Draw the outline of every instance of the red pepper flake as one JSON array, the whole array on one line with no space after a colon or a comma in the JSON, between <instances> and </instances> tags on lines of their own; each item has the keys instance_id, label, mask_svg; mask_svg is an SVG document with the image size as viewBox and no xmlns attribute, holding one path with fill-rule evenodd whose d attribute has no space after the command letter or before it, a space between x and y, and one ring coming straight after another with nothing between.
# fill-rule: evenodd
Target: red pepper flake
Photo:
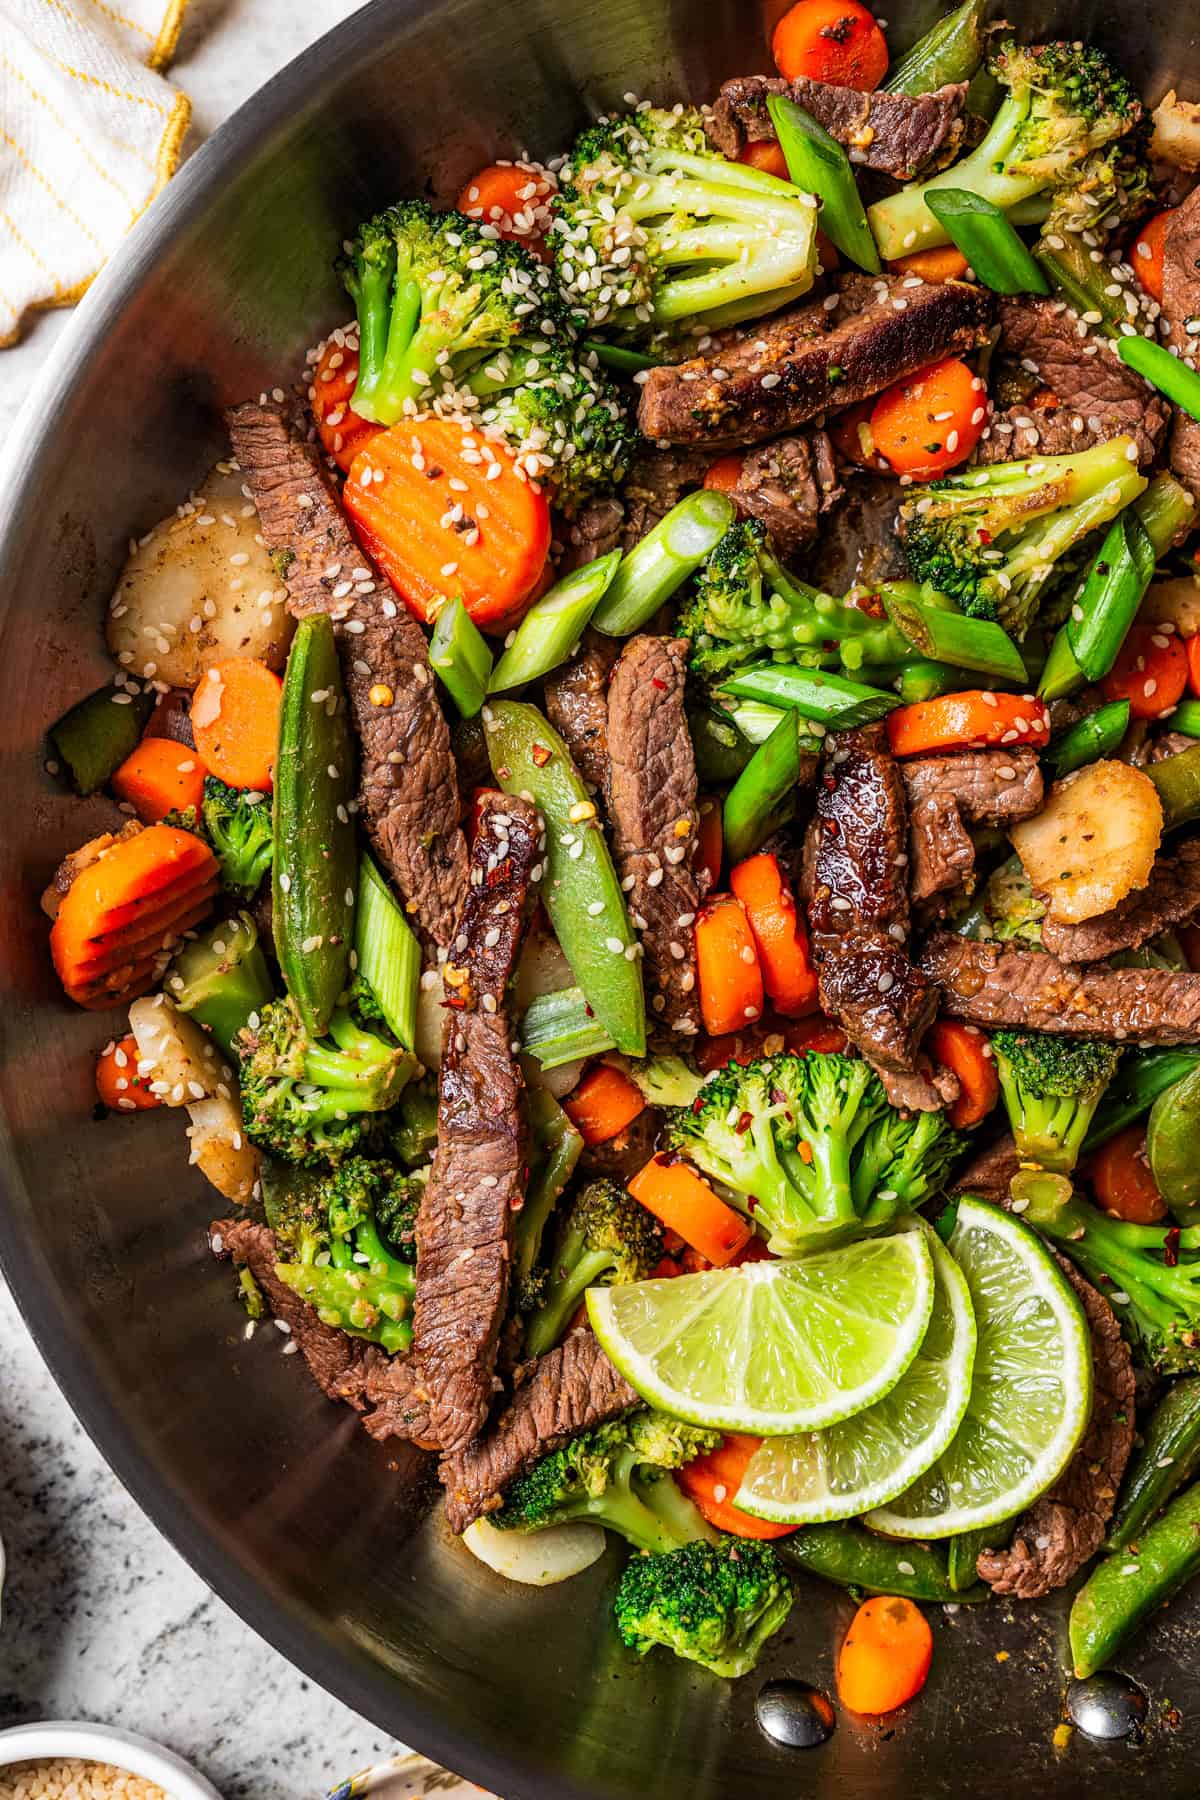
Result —
<instances>
[{"instance_id":1,"label":"red pepper flake","mask_svg":"<svg viewBox=\"0 0 1200 1800\"><path fill-rule=\"evenodd\" d=\"M752 1195L747 1197L747 1210L752 1214L759 1207L760 1203L758 1197Z\"/></svg>"},{"instance_id":2,"label":"red pepper flake","mask_svg":"<svg viewBox=\"0 0 1200 1800\"><path fill-rule=\"evenodd\" d=\"M1163 1251L1164 1266L1172 1268L1178 1266L1181 1232L1179 1227L1175 1226L1168 1230L1164 1238Z\"/></svg>"},{"instance_id":3,"label":"red pepper flake","mask_svg":"<svg viewBox=\"0 0 1200 1800\"><path fill-rule=\"evenodd\" d=\"M531 749L531 756L535 766L542 768L550 761L552 750L535 741Z\"/></svg>"},{"instance_id":4,"label":"red pepper flake","mask_svg":"<svg viewBox=\"0 0 1200 1800\"><path fill-rule=\"evenodd\" d=\"M823 783L827 791L831 793L836 792L837 783L834 777L830 774L826 774L823 778Z\"/></svg>"},{"instance_id":5,"label":"red pepper flake","mask_svg":"<svg viewBox=\"0 0 1200 1800\"><path fill-rule=\"evenodd\" d=\"M753 1123L753 1115L748 1111L744 1111L740 1113L735 1129L738 1134L743 1134L750 1129Z\"/></svg>"},{"instance_id":6,"label":"red pepper flake","mask_svg":"<svg viewBox=\"0 0 1200 1800\"><path fill-rule=\"evenodd\" d=\"M825 818L822 822L824 829L829 836L837 836L840 831L840 826L838 820L831 818Z\"/></svg>"},{"instance_id":7,"label":"red pepper flake","mask_svg":"<svg viewBox=\"0 0 1200 1800\"><path fill-rule=\"evenodd\" d=\"M704 1101L702 1097L698 1095L694 1100L691 1107L692 1114L697 1116L704 1110Z\"/></svg>"},{"instance_id":8,"label":"red pepper flake","mask_svg":"<svg viewBox=\"0 0 1200 1800\"><path fill-rule=\"evenodd\" d=\"M986 546L991 544L992 540L992 534L982 527L977 528L977 543L981 546Z\"/></svg>"},{"instance_id":9,"label":"red pepper flake","mask_svg":"<svg viewBox=\"0 0 1200 1800\"><path fill-rule=\"evenodd\" d=\"M667 684L659 678L652 678L652 686L659 691L666 691Z\"/></svg>"}]
</instances>

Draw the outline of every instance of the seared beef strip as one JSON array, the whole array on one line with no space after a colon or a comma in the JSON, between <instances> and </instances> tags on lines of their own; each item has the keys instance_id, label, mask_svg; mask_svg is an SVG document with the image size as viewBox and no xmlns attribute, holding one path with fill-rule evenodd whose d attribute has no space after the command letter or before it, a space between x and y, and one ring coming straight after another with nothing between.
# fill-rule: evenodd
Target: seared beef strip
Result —
<instances>
[{"instance_id":1,"label":"seared beef strip","mask_svg":"<svg viewBox=\"0 0 1200 1800\"><path fill-rule=\"evenodd\" d=\"M844 491L838 482L831 443L824 432L815 430L807 434L792 434L747 452L731 496L741 513L757 519L768 529L779 555L786 561L818 533L820 517L840 499Z\"/></svg>"},{"instance_id":2,"label":"seared beef strip","mask_svg":"<svg viewBox=\"0 0 1200 1800\"><path fill-rule=\"evenodd\" d=\"M484 1437L442 1462L439 1473L446 1490L444 1507L453 1532L461 1533L476 1519L500 1508L505 1489L522 1474L574 1436L598 1426L641 1404L639 1397L609 1361L592 1332L583 1328L572 1333L557 1347L530 1365L511 1402Z\"/></svg>"},{"instance_id":3,"label":"seared beef strip","mask_svg":"<svg viewBox=\"0 0 1200 1800\"><path fill-rule=\"evenodd\" d=\"M247 1217L215 1222L210 1229L210 1239L215 1255L232 1260L237 1268L247 1268L264 1293L274 1318L287 1326L316 1383L329 1398L345 1402L361 1413L364 1409L363 1389L373 1346L323 1323L315 1309L276 1276L275 1266L281 1259L272 1229Z\"/></svg>"},{"instance_id":4,"label":"seared beef strip","mask_svg":"<svg viewBox=\"0 0 1200 1800\"><path fill-rule=\"evenodd\" d=\"M819 539L803 560L803 577L823 591L841 596L857 583L876 590L886 580L907 578L908 567L896 530L897 512L905 493L896 480L870 475L855 475L848 479L845 494L823 519Z\"/></svg>"},{"instance_id":5,"label":"seared beef strip","mask_svg":"<svg viewBox=\"0 0 1200 1800\"><path fill-rule=\"evenodd\" d=\"M1123 1340L1116 1316L1105 1298L1061 1255L1057 1260L1083 1306L1090 1334L1094 1377L1093 1407L1087 1433L1059 1479L1020 1517L1007 1550L983 1549L977 1559L977 1573L997 1594L1034 1600L1067 1583L1101 1547L1133 1443L1135 1384L1129 1348Z\"/></svg>"},{"instance_id":6,"label":"seared beef strip","mask_svg":"<svg viewBox=\"0 0 1200 1800\"><path fill-rule=\"evenodd\" d=\"M702 451L647 446L634 457L619 496L588 501L567 529L568 546L562 564L563 574L596 559L619 547L625 554L641 541L689 490L701 485L712 458Z\"/></svg>"},{"instance_id":7,"label":"seared beef strip","mask_svg":"<svg viewBox=\"0 0 1200 1800\"><path fill-rule=\"evenodd\" d=\"M918 959L922 971L942 988L941 1009L946 1015L988 1028L1017 1027L1094 1039L1132 1040L1148 1046L1200 1042L1200 975L1163 970L1112 969L1104 965L1070 965L1046 953L1023 951L993 943L969 940L950 933L936 933L924 944Z\"/></svg>"},{"instance_id":8,"label":"seared beef strip","mask_svg":"<svg viewBox=\"0 0 1200 1800\"><path fill-rule=\"evenodd\" d=\"M395 598L351 533L328 474L314 446L290 430L281 405L246 402L226 414L236 456L258 509L265 542L280 565L294 616L326 611L335 622L345 681L361 746L361 804L369 838L416 924L439 946L449 944L467 883L467 853L459 822L459 797L449 732L437 698L423 630Z\"/></svg>"},{"instance_id":9,"label":"seared beef strip","mask_svg":"<svg viewBox=\"0 0 1200 1800\"><path fill-rule=\"evenodd\" d=\"M951 1069L933 1063L923 1054L918 1057L916 1069L911 1073L895 1071L873 1064L884 1086L889 1102L900 1111L910 1113L941 1111L958 1099L961 1092L961 1082Z\"/></svg>"},{"instance_id":10,"label":"seared beef strip","mask_svg":"<svg viewBox=\"0 0 1200 1800\"><path fill-rule=\"evenodd\" d=\"M919 96L862 91L801 77L791 82L780 78L751 76L731 79L723 85L705 125L708 136L722 153L736 160L747 143L775 140L776 134L766 103L770 95L786 95L808 112L834 138L847 148L852 162L904 182L934 163L946 161L955 153L963 137L967 83L951 84Z\"/></svg>"},{"instance_id":11,"label":"seared beef strip","mask_svg":"<svg viewBox=\"0 0 1200 1800\"><path fill-rule=\"evenodd\" d=\"M1006 1134L973 1157L966 1168L953 1179L952 1192L978 1196L997 1206L1008 1206L1012 1178L1018 1173L1022 1163L1011 1134Z\"/></svg>"},{"instance_id":12,"label":"seared beef strip","mask_svg":"<svg viewBox=\"0 0 1200 1800\"><path fill-rule=\"evenodd\" d=\"M997 355L1014 363L1032 379L1030 402L1013 405L993 418L975 459L986 464L1043 454L1063 454L1083 450L1126 433L1136 438L1141 464L1152 464L1165 435L1172 409L1142 377L1121 362L1110 342L1090 332L1073 310L1058 300L1026 296L1000 298L996 312L1000 330Z\"/></svg>"},{"instance_id":13,"label":"seared beef strip","mask_svg":"<svg viewBox=\"0 0 1200 1800\"><path fill-rule=\"evenodd\" d=\"M564 574L598 559L620 546L625 514L621 501L614 496L589 500L567 527L567 541L559 572Z\"/></svg>"},{"instance_id":14,"label":"seared beef strip","mask_svg":"<svg viewBox=\"0 0 1200 1800\"><path fill-rule=\"evenodd\" d=\"M837 1018L864 1055L882 1069L914 1072L920 1039L936 1011L936 990L908 959L909 906L906 874L908 825L902 776L886 748L882 725L832 735L816 794L816 812L806 840L804 884L823 1009Z\"/></svg>"},{"instance_id":15,"label":"seared beef strip","mask_svg":"<svg viewBox=\"0 0 1200 1800\"><path fill-rule=\"evenodd\" d=\"M498 1343L508 1298L513 1220L524 1199L527 1153L520 1072L511 1047L512 1027L505 996L522 944L544 837L539 815L528 802L491 791L480 803L466 900L445 970L447 1005L440 1073L437 1147L418 1217L414 1340L410 1357L373 1360L366 1393L377 1409L366 1420L367 1429L378 1438L402 1436L449 1454L476 1437L491 1405Z\"/></svg>"},{"instance_id":16,"label":"seared beef strip","mask_svg":"<svg viewBox=\"0 0 1200 1800\"><path fill-rule=\"evenodd\" d=\"M1194 328L1200 320L1200 186L1194 189L1171 220L1165 236L1163 254L1163 314L1169 325L1168 343L1190 367L1195 365L1197 341ZM1181 409L1176 407L1169 449L1170 468L1196 497L1200 498L1200 424Z\"/></svg>"},{"instance_id":17,"label":"seared beef strip","mask_svg":"<svg viewBox=\"0 0 1200 1800\"><path fill-rule=\"evenodd\" d=\"M911 759L901 765L909 809L911 865L910 895L914 903L971 882L974 869L974 845L966 830L966 824L1010 825L1034 814L1042 804L1043 782L1036 754L1027 748L1008 751L978 751Z\"/></svg>"},{"instance_id":18,"label":"seared beef strip","mask_svg":"<svg viewBox=\"0 0 1200 1800\"><path fill-rule=\"evenodd\" d=\"M702 354L681 363L651 369L642 390L638 422L645 436L660 442L747 445L787 433L833 407L842 408L870 396L939 357L973 351L985 338L992 297L980 287L960 282L908 285L913 277L843 275L826 301L810 302L716 336Z\"/></svg>"},{"instance_id":19,"label":"seared beef strip","mask_svg":"<svg viewBox=\"0 0 1200 1800\"><path fill-rule=\"evenodd\" d=\"M609 692L608 734L611 769L608 806L615 859L635 927L640 931L651 1009L675 1033L692 1035L700 1028L693 931L701 894L692 862L698 827L696 770L684 708L688 641L639 635L629 640L613 672Z\"/></svg>"},{"instance_id":20,"label":"seared beef strip","mask_svg":"<svg viewBox=\"0 0 1200 1800\"><path fill-rule=\"evenodd\" d=\"M1107 913L1078 924L1061 924L1047 917L1042 926L1042 942L1045 949L1065 962L1088 963L1104 960L1122 951L1137 949L1161 933L1189 922L1200 910L1200 838L1179 844L1174 854L1158 856L1146 887L1130 895Z\"/></svg>"},{"instance_id":21,"label":"seared beef strip","mask_svg":"<svg viewBox=\"0 0 1200 1800\"><path fill-rule=\"evenodd\" d=\"M588 786L603 794L607 792L609 773L608 736L608 683L620 651L620 642L588 627L576 656L545 678L544 693L547 716L565 741L575 763Z\"/></svg>"},{"instance_id":22,"label":"seared beef strip","mask_svg":"<svg viewBox=\"0 0 1200 1800\"><path fill-rule=\"evenodd\" d=\"M663 1116L657 1107L646 1106L621 1132L599 1144L584 1147L580 1161L581 1172L618 1178L624 1182L641 1170L654 1154Z\"/></svg>"}]
</instances>

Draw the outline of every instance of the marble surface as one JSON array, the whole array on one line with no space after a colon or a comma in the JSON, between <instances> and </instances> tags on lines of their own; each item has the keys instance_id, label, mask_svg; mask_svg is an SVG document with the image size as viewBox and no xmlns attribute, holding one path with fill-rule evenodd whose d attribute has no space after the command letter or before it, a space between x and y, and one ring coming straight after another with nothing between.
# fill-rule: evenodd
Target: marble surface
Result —
<instances>
[{"instance_id":1,"label":"marble surface","mask_svg":"<svg viewBox=\"0 0 1200 1800\"><path fill-rule=\"evenodd\" d=\"M0 1364L6 1373L0 1405L0 1528L9 1557L0 1642L0 1727L46 1718L93 1719L148 1734L197 1764L229 1800L316 1800L336 1779L397 1749L371 1725L316 1687L245 1626L188 1568L126 1493L75 1420L26 1332L12 1297L0 1287ZM194 101L191 149L274 71L356 7L341 0L192 0L173 77ZM23 343L0 354L0 431L8 425L53 350L66 316L50 313L38 320Z\"/></svg>"}]
</instances>

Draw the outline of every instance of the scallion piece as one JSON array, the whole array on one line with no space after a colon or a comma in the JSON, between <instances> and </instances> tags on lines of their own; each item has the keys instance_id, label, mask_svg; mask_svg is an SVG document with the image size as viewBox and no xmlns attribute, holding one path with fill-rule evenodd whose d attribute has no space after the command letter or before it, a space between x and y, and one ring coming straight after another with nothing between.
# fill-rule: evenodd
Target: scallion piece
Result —
<instances>
[{"instance_id":1,"label":"scallion piece","mask_svg":"<svg viewBox=\"0 0 1200 1800\"><path fill-rule=\"evenodd\" d=\"M596 340L587 340L581 345L585 354L593 354L603 364L619 373L633 374L659 366L663 359L633 349Z\"/></svg>"},{"instance_id":2,"label":"scallion piece","mask_svg":"<svg viewBox=\"0 0 1200 1800\"><path fill-rule=\"evenodd\" d=\"M1200 744L1177 755L1147 767L1145 772L1158 790L1164 813L1164 829L1174 829L1200 818Z\"/></svg>"},{"instance_id":3,"label":"scallion piece","mask_svg":"<svg viewBox=\"0 0 1200 1800\"><path fill-rule=\"evenodd\" d=\"M889 618L923 657L988 675L997 680L1024 686L1028 678L1025 665L1017 646L999 624L988 620L968 617L946 603L930 602L917 583L896 581L882 584L881 596Z\"/></svg>"},{"instance_id":4,"label":"scallion piece","mask_svg":"<svg viewBox=\"0 0 1200 1800\"><path fill-rule=\"evenodd\" d=\"M591 617L610 584L621 561L621 551L615 550L571 572L534 603L515 631L490 677L488 693L504 692L536 680L566 661L575 649Z\"/></svg>"},{"instance_id":5,"label":"scallion piece","mask_svg":"<svg viewBox=\"0 0 1200 1800\"><path fill-rule=\"evenodd\" d=\"M463 718L473 717L479 712L487 693L493 660L490 648L467 612L461 597L456 597L443 607L436 620L429 646L430 664L446 688Z\"/></svg>"},{"instance_id":6,"label":"scallion piece","mask_svg":"<svg viewBox=\"0 0 1200 1800\"><path fill-rule=\"evenodd\" d=\"M1179 406L1194 419L1200 421L1200 376L1163 346L1136 333L1119 336L1117 350L1122 361L1141 375L1173 403Z\"/></svg>"},{"instance_id":7,"label":"scallion piece","mask_svg":"<svg viewBox=\"0 0 1200 1800\"><path fill-rule=\"evenodd\" d=\"M355 926L356 971L367 984L378 1003L386 1023L400 1043L411 1052L415 1047L417 999L421 967L420 945L391 890L368 853L361 858L358 902Z\"/></svg>"},{"instance_id":8,"label":"scallion piece","mask_svg":"<svg viewBox=\"0 0 1200 1800\"><path fill-rule=\"evenodd\" d=\"M1186 698L1179 703L1166 719L1171 731L1187 736L1200 739L1200 699Z\"/></svg>"},{"instance_id":9,"label":"scallion piece","mask_svg":"<svg viewBox=\"0 0 1200 1800\"><path fill-rule=\"evenodd\" d=\"M794 795L807 759L813 759L820 752L820 741L806 736L802 732L798 713L786 713L770 736L757 750L725 798L722 823L724 850L731 864L753 854L780 825L786 822L794 806Z\"/></svg>"},{"instance_id":10,"label":"scallion piece","mask_svg":"<svg viewBox=\"0 0 1200 1800\"><path fill-rule=\"evenodd\" d=\"M827 671L769 663L750 667L723 685L724 692L795 710L804 717L830 728L841 729L861 726L886 716L900 704L898 697Z\"/></svg>"},{"instance_id":11,"label":"scallion piece","mask_svg":"<svg viewBox=\"0 0 1200 1800\"><path fill-rule=\"evenodd\" d=\"M1047 294L1051 291L1044 274L1002 210L986 199L967 190L948 187L930 191L926 203L982 283L991 290L1006 295L1022 293Z\"/></svg>"},{"instance_id":12,"label":"scallion piece","mask_svg":"<svg viewBox=\"0 0 1200 1800\"><path fill-rule=\"evenodd\" d=\"M640 542L624 556L591 620L594 626L606 635L625 636L637 631L704 561L733 522L736 507L727 495L702 488L679 501Z\"/></svg>"},{"instance_id":13,"label":"scallion piece","mask_svg":"<svg viewBox=\"0 0 1200 1800\"><path fill-rule=\"evenodd\" d=\"M916 97L931 92L944 85L970 81L980 65L983 53L981 23L987 8L986 0L964 0L963 4L944 16L914 44L893 68L881 91Z\"/></svg>"},{"instance_id":14,"label":"scallion piece","mask_svg":"<svg viewBox=\"0 0 1200 1800\"><path fill-rule=\"evenodd\" d=\"M1060 737L1052 743L1044 754L1057 776L1064 776L1092 762L1110 757L1116 752L1127 730L1131 708L1128 699L1105 704L1073 725Z\"/></svg>"},{"instance_id":15,"label":"scallion piece","mask_svg":"<svg viewBox=\"0 0 1200 1800\"><path fill-rule=\"evenodd\" d=\"M861 269L878 274L882 265L847 153L804 109L783 95L771 95L767 106L787 163L790 178L796 186L816 196L820 203L820 225L836 247Z\"/></svg>"},{"instance_id":16,"label":"scallion piece","mask_svg":"<svg viewBox=\"0 0 1200 1800\"><path fill-rule=\"evenodd\" d=\"M914 657L894 674L890 683L902 704L918 703L951 693L964 691L972 687L972 672L955 665L941 663L927 658Z\"/></svg>"},{"instance_id":17,"label":"scallion piece","mask_svg":"<svg viewBox=\"0 0 1200 1800\"><path fill-rule=\"evenodd\" d=\"M530 1002L522 1020L520 1034L522 1049L536 1058L543 1069L550 1070L581 1058L600 1054L614 1047L613 1040L591 1010L580 986L572 987L538 996Z\"/></svg>"},{"instance_id":18,"label":"scallion piece","mask_svg":"<svg viewBox=\"0 0 1200 1800\"><path fill-rule=\"evenodd\" d=\"M1111 669L1155 570L1155 551L1144 525L1130 506L1113 521L1064 626L1076 661L1087 681L1099 682Z\"/></svg>"}]
</instances>

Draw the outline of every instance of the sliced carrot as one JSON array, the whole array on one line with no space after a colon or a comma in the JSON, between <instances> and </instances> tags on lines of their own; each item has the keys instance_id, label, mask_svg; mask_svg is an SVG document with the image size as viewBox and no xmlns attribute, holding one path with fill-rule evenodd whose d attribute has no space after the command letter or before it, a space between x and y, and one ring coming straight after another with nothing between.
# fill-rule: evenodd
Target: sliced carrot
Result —
<instances>
[{"instance_id":1,"label":"sliced carrot","mask_svg":"<svg viewBox=\"0 0 1200 1800\"><path fill-rule=\"evenodd\" d=\"M723 455L711 464L705 474L703 484L704 488L732 495L739 485L745 461L745 452L735 451Z\"/></svg>"},{"instance_id":2,"label":"sliced carrot","mask_svg":"<svg viewBox=\"0 0 1200 1800\"><path fill-rule=\"evenodd\" d=\"M798 1527L757 1518L738 1509L733 1503L733 1497L741 1486L747 1466L764 1440L748 1434L726 1434L716 1449L695 1459L676 1471L675 1478L679 1486L693 1501L706 1520L715 1528L746 1539L768 1540L791 1535Z\"/></svg>"},{"instance_id":3,"label":"sliced carrot","mask_svg":"<svg viewBox=\"0 0 1200 1800\"><path fill-rule=\"evenodd\" d=\"M730 893L709 898L702 907L694 931L701 1012L705 1031L711 1036L734 1032L760 1017L763 1009L763 976L749 922L739 901Z\"/></svg>"},{"instance_id":4,"label":"sliced carrot","mask_svg":"<svg viewBox=\"0 0 1200 1800\"><path fill-rule=\"evenodd\" d=\"M1146 1130L1143 1122L1135 1122L1111 1138L1090 1157L1087 1167L1097 1204L1104 1212L1127 1223L1147 1225L1156 1223L1166 1217L1168 1209L1150 1168L1146 1150Z\"/></svg>"},{"instance_id":5,"label":"sliced carrot","mask_svg":"<svg viewBox=\"0 0 1200 1800\"><path fill-rule=\"evenodd\" d=\"M628 1183L629 1192L667 1227L717 1267L727 1266L753 1233L750 1223L718 1197L712 1188L685 1162L675 1157L660 1155L653 1158Z\"/></svg>"},{"instance_id":6,"label":"sliced carrot","mask_svg":"<svg viewBox=\"0 0 1200 1800\"><path fill-rule=\"evenodd\" d=\"M925 1684L932 1662L933 1641L929 1624L918 1608L907 1598L879 1595L866 1600L858 1609L837 1655L836 1680L840 1699L851 1711L873 1716L891 1712L914 1697Z\"/></svg>"},{"instance_id":7,"label":"sliced carrot","mask_svg":"<svg viewBox=\"0 0 1200 1800\"><path fill-rule=\"evenodd\" d=\"M1177 634L1156 625L1135 625L1130 628L1114 665L1101 685L1107 701L1128 700L1133 718L1156 719L1176 707L1188 684L1190 654Z\"/></svg>"},{"instance_id":8,"label":"sliced carrot","mask_svg":"<svg viewBox=\"0 0 1200 1800\"><path fill-rule=\"evenodd\" d=\"M914 253L894 260L888 264L890 270L899 274L917 277L928 284L938 284L963 278L969 266L965 257L954 245L948 245Z\"/></svg>"},{"instance_id":9,"label":"sliced carrot","mask_svg":"<svg viewBox=\"0 0 1200 1800\"><path fill-rule=\"evenodd\" d=\"M545 566L551 535L549 503L507 449L447 419L429 418L418 422L405 420L371 440L355 460L342 497L364 544L414 615L428 623L448 599L460 594L472 619L483 631L507 632L531 601Z\"/></svg>"},{"instance_id":10,"label":"sliced carrot","mask_svg":"<svg viewBox=\"0 0 1200 1800\"><path fill-rule=\"evenodd\" d=\"M989 1040L976 1026L938 1018L925 1034L924 1047L936 1063L950 1070L959 1078L961 1092L948 1111L948 1120L955 1128L964 1129L980 1122L997 1104L1000 1094L999 1080Z\"/></svg>"},{"instance_id":11,"label":"sliced carrot","mask_svg":"<svg viewBox=\"0 0 1200 1800\"><path fill-rule=\"evenodd\" d=\"M136 1040L131 1033L118 1040L110 1043L98 1058L95 1077L97 1093L101 1102L113 1112L127 1112L155 1109L163 1103L150 1091L149 1078L138 1074L139 1051Z\"/></svg>"},{"instance_id":12,"label":"sliced carrot","mask_svg":"<svg viewBox=\"0 0 1200 1800\"><path fill-rule=\"evenodd\" d=\"M1200 634L1184 639L1184 645L1188 668L1188 688L1193 695L1200 696Z\"/></svg>"},{"instance_id":13,"label":"sliced carrot","mask_svg":"<svg viewBox=\"0 0 1200 1800\"><path fill-rule=\"evenodd\" d=\"M645 1110L646 1102L638 1086L619 1068L600 1063L588 1070L571 1093L562 1103L563 1109L588 1147L602 1144L617 1136Z\"/></svg>"},{"instance_id":14,"label":"sliced carrot","mask_svg":"<svg viewBox=\"0 0 1200 1800\"><path fill-rule=\"evenodd\" d=\"M786 1017L800 1017L817 1009L817 979L809 952L807 934L791 889L774 854L761 852L739 863L731 872L730 885L749 922L766 991L777 1011Z\"/></svg>"},{"instance_id":15,"label":"sliced carrot","mask_svg":"<svg viewBox=\"0 0 1200 1800\"><path fill-rule=\"evenodd\" d=\"M104 974L119 964L139 960L162 946L165 940L178 936L206 912L217 891L218 881L214 879L173 894L169 901L141 915L136 922L107 934L92 954L81 959L75 966L74 979L78 984Z\"/></svg>"},{"instance_id":16,"label":"sliced carrot","mask_svg":"<svg viewBox=\"0 0 1200 1800\"><path fill-rule=\"evenodd\" d=\"M197 752L170 738L146 736L113 774L111 785L118 799L132 805L139 819L146 824L156 823L173 810L201 806L206 769Z\"/></svg>"},{"instance_id":17,"label":"sliced carrot","mask_svg":"<svg viewBox=\"0 0 1200 1800\"><path fill-rule=\"evenodd\" d=\"M309 401L323 448L343 471L348 471L358 451L382 428L354 412L349 402L358 379L359 357L357 348L348 348L332 337L326 343L314 371L309 390Z\"/></svg>"},{"instance_id":18,"label":"sliced carrot","mask_svg":"<svg viewBox=\"0 0 1200 1800\"><path fill-rule=\"evenodd\" d=\"M796 1054L837 1054L846 1051L849 1041L845 1032L840 1025L823 1014L815 1014L793 1024L789 1024L786 1035L787 1049Z\"/></svg>"},{"instance_id":19,"label":"sliced carrot","mask_svg":"<svg viewBox=\"0 0 1200 1800\"><path fill-rule=\"evenodd\" d=\"M468 217L495 228L501 237L517 241L541 260L550 260L545 238L553 218L548 203L557 189L552 175L542 166L523 162L497 162L482 169L462 188L455 207Z\"/></svg>"},{"instance_id":20,"label":"sliced carrot","mask_svg":"<svg viewBox=\"0 0 1200 1800\"><path fill-rule=\"evenodd\" d=\"M899 708L888 716L887 731L892 755L902 757L955 749L1001 747L1009 744L1044 745L1050 740L1050 719L1046 704L1030 695L1017 696L980 690L970 690Z\"/></svg>"},{"instance_id":21,"label":"sliced carrot","mask_svg":"<svg viewBox=\"0 0 1200 1800\"><path fill-rule=\"evenodd\" d=\"M209 667L195 691L191 719L197 749L209 771L231 787L265 792L272 789L283 687L279 676L263 662L248 658L232 658Z\"/></svg>"},{"instance_id":22,"label":"sliced carrot","mask_svg":"<svg viewBox=\"0 0 1200 1800\"><path fill-rule=\"evenodd\" d=\"M698 829L694 865L703 893L715 888L720 879L723 857L722 807L719 799L713 796L702 796L698 802Z\"/></svg>"},{"instance_id":23,"label":"sliced carrot","mask_svg":"<svg viewBox=\"0 0 1200 1800\"><path fill-rule=\"evenodd\" d=\"M1167 209L1153 216L1140 227L1133 241L1130 260L1140 285L1149 296L1161 305L1163 298L1164 259L1165 238L1178 209Z\"/></svg>"},{"instance_id":24,"label":"sliced carrot","mask_svg":"<svg viewBox=\"0 0 1200 1800\"><path fill-rule=\"evenodd\" d=\"M875 400L865 400L834 415L827 422L827 430L836 448L842 457L862 468L891 475L892 470L875 446L870 423Z\"/></svg>"},{"instance_id":25,"label":"sliced carrot","mask_svg":"<svg viewBox=\"0 0 1200 1800\"><path fill-rule=\"evenodd\" d=\"M746 142L736 159L742 164L757 168L785 180L790 179L786 157L777 138Z\"/></svg>"},{"instance_id":26,"label":"sliced carrot","mask_svg":"<svg viewBox=\"0 0 1200 1800\"><path fill-rule=\"evenodd\" d=\"M873 445L895 473L928 480L965 461L980 439L986 423L986 394L982 381L963 360L949 356L931 364L884 390L876 399L869 418Z\"/></svg>"},{"instance_id":27,"label":"sliced carrot","mask_svg":"<svg viewBox=\"0 0 1200 1800\"><path fill-rule=\"evenodd\" d=\"M790 81L803 77L822 82L846 86L865 92L877 89L888 69L887 42L873 14L856 0L797 0L777 23L772 41L772 53L780 73Z\"/></svg>"}]
</instances>

